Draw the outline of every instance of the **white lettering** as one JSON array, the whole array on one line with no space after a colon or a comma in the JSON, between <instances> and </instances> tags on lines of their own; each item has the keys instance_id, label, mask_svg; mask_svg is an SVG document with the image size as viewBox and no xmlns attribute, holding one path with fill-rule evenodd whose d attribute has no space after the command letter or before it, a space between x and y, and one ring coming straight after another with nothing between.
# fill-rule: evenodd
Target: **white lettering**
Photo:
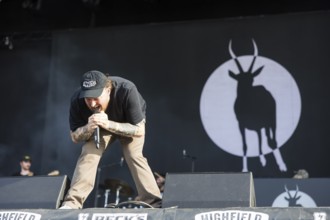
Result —
<instances>
[{"instance_id":1,"label":"white lettering","mask_svg":"<svg viewBox=\"0 0 330 220\"><path fill-rule=\"evenodd\" d=\"M84 81L83 83L83 87L88 88L92 87L96 85L96 81Z\"/></svg>"},{"instance_id":2,"label":"white lettering","mask_svg":"<svg viewBox=\"0 0 330 220\"><path fill-rule=\"evenodd\" d=\"M327 218L327 214L324 212L314 212L313 214L314 220L326 220Z\"/></svg>"},{"instance_id":3,"label":"white lettering","mask_svg":"<svg viewBox=\"0 0 330 220\"><path fill-rule=\"evenodd\" d=\"M0 220L39 220L41 219L41 215L40 214L25 212L18 212L10 211L8 212L0 212Z\"/></svg>"},{"instance_id":4,"label":"white lettering","mask_svg":"<svg viewBox=\"0 0 330 220\"><path fill-rule=\"evenodd\" d=\"M231 210L229 211L214 211L210 212L202 213L195 215L195 220L269 220L269 215L264 213L248 211L243 211Z\"/></svg>"},{"instance_id":5,"label":"white lettering","mask_svg":"<svg viewBox=\"0 0 330 220\"><path fill-rule=\"evenodd\" d=\"M229 220L229 214L231 213L227 212L223 212L225 213L222 213L222 217L223 215L222 220Z\"/></svg>"},{"instance_id":6,"label":"white lettering","mask_svg":"<svg viewBox=\"0 0 330 220\"><path fill-rule=\"evenodd\" d=\"M215 216L214 214L215 219L213 220L221 220L221 215L219 213L215 213Z\"/></svg>"},{"instance_id":7,"label":"white lettering","mask_svg":"<svg viewBox=\"0 0 330 220\"><path fill-rule=\"evenodd\" d=\"M92 220L147 220L147 213L109 213L96 213L92 215Z\"/></svg>"},{"instance_id":8,"label":"white lettering","mask_svg":"<svg viewBox=\"0 0 330 220\"><path fill-rule=\"evenodd\" d=\"M87 219L89 215L90 214L84 213L80 213L78 217L78 220L87 220Z\"/></svg>"}]
</instances>

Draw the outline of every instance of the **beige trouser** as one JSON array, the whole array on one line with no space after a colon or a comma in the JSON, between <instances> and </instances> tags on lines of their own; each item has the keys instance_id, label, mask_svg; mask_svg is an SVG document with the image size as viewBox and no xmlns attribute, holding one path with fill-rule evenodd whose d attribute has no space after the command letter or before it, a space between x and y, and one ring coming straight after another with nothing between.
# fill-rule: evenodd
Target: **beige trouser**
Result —
<instances>
[{"instance_id":1,"label":"beige trouser","mask_svg":"<svg viewBox=\"0 0 330 220\"><path fill-rule=\"evenodd\" d=\"M71 185L62 205L66 205L76 209L82 209L83 204L94 187L98 165L101 157L108 145L110 145L117 137L122 145L123 154L135 183L138 193L138 199L149 204L161 198L161 194L151 170L146 159L142 153L144 142L144 136L131 138L125 137L120 137L109 132L101 130L101 139L100 148L97 149L94 141L92 138L83 145L81 154L78 159L71 183Z\"/></svg>"}]
</instances>

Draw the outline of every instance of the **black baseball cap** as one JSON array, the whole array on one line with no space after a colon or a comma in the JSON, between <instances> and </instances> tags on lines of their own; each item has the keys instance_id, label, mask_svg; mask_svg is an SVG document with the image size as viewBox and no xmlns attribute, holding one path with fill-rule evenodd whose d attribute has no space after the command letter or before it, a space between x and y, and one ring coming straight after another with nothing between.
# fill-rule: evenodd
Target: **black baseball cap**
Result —
<instances>
[{"instance_id":1,"label":"black baseball cap","mask_svg":"<svg viewBox=\"0 0 330 220\"><path fill-rule=\"evenodd\" d=\"M31 157L27 155L25 155L21 158L21 162L22 161L28 162L27 161L31 162Z\"/></svg>"},{"instance_id":2,"label":"black baseball cap","mask_svg":"<svg viewBox=\"0 0 330 220\"><path fill-rule=\"evenodd\" d=\"M82 98L95 98L99 97L102 93L105 86L108 80L106 75L99 71L95 70L91 70L83 74L81 81L81 91L79 97Z\"/></svg>"}]
</instances>

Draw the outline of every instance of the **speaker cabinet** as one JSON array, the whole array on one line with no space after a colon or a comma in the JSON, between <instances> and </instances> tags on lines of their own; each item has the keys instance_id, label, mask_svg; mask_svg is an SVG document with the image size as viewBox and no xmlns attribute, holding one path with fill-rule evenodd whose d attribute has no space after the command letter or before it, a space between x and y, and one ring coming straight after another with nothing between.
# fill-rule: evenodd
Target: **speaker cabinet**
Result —
<instances>
[{"instance_id":1,"label":"speaker cabinet","mask_svg":"<svg viewBox=\"0 0 330 220\"><path fill-rule=\"evenodd\" d=\"M61 204L63 200L65 193L69 186L69 181L66 175L62 176L44 176L22 177L4 177L0 178L0 208L7 208L14 209L16 208L21 209L38 208L53 209L57 209Z\"/></svg>"},{"instance_id":2,"label":"speaker cabinet","mask_svg":"<svg viewBox=\"0 0 330 220\"><path fill-rule=\"evenodd\" d=\"M166 208L175 206L179 208L215 208L238 207L254 207L256 206L254 186L252 173L247 172L245 173L172 173L168 173L167 172L163 197L162 207Z\"/></svg>"}]
</instances>

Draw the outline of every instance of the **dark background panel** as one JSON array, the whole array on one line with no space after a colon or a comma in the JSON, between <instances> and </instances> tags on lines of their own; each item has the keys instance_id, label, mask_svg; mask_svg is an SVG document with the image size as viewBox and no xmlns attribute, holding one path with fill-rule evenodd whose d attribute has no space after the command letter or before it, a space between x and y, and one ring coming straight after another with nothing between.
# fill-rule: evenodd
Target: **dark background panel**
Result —
<instances>
[{"instance_id":1,"label":"dark background panel","mask_svg":"<svg viewBox=\"0 0 330 220\"><path fill-rule=\"evenodd\" d=\"M97 68L102 71L129 78L135 82L148 102L148 134L145 151L146 155L152 155L149 160L153 167L161 172L174 171L186 171L190 169L190 161L182 159L182 150L186 149L189 154L197 157L196 168L200 171L237 171L241 169L240 159L229 155L218 148L208 137L202 127L199 112L200 94L207 79L217 66L229 59L228 44L230 38L238 42L237 48L242 48L236 52L242 54L251 52L251 38L255 39L260 49L260 55L271 58L287 68L296 80L302 96L302 115L296 132L282 149L285 160L289 168L288 173L279 173L270 154L266 169L260 166L258 159L251 159L251 163L256 176L292 176L294 170L304 167L316 176L328 175L323 163L315 164L315 160L326 162L326 148L318 145L327 146L328 139L321 134L325 131L322 124L327 124L327 105L320 93L327 88L327 68L325 60L329 45L325 43L322 48L317 45L304 47L317 41L327 42L329 34L322 28L310 34L300 35L303 31L327 25L328 14L324 13L318 14L290 15L277 17L240 19L227 21L191 22L172 24L131 26L126 28L115 28L99 29L92 32L85 30L57 33L55 47L53 73L59 82L52 91L56 97L58 92L70 94L78 83L80 75L87 70ZM60 109L50 108L57 112L66 107L68 101L58 99ZM314 78L313 70L316 66L319 74ZM164 155L171 158L170 162L163 160ZM277 39L272 36L287 32L291 34L281 34ZM70 84L63 89L63 80ZM304 22L303 28L299 22ZM302 160L295 160L296 156ZM323 114L323 119L318 119ZM58 123L62 123L59 117Z\"/></svg>"},{"instance_id":2,"label":"dark background panel","mask_svg":"<svg viewBox=\"0 0 330 220\"><path fill-rule=\"evenodd\" d=\"M1 175L10 175L16 171L19 167L18 161L22 155L27 154L31 155L35 167L41 167L41 161L43 149L43 142L47 104L48 79L49 75L51 41L45 39L37 42L31 41L27 41L14 50L0 50L1 74L2 78L0 91L2 98L0 119L1 123L1 139L0 143L1 157L1 167L0 171ZM40 168L35 171L40 174Z\"/></svg>"},{"instance_id":3,"label":"dark background panel","mask_svg":"<svg viewBox=\"0 0 330 220\"><path fill-rule=\"evenodd\" d=\"M328 0L293 0L289 1L283 0L271 1L253 0L249 1L239 0L217 1L219 0L110 0L37 0L2 0L0 3L0 24L2 31L33 31L74 28L99 27L134 24L157 23L179 21L241 17L271 15L290 13L317 11L330 10L330 4Z\"/></svg>"}]
</instances>

